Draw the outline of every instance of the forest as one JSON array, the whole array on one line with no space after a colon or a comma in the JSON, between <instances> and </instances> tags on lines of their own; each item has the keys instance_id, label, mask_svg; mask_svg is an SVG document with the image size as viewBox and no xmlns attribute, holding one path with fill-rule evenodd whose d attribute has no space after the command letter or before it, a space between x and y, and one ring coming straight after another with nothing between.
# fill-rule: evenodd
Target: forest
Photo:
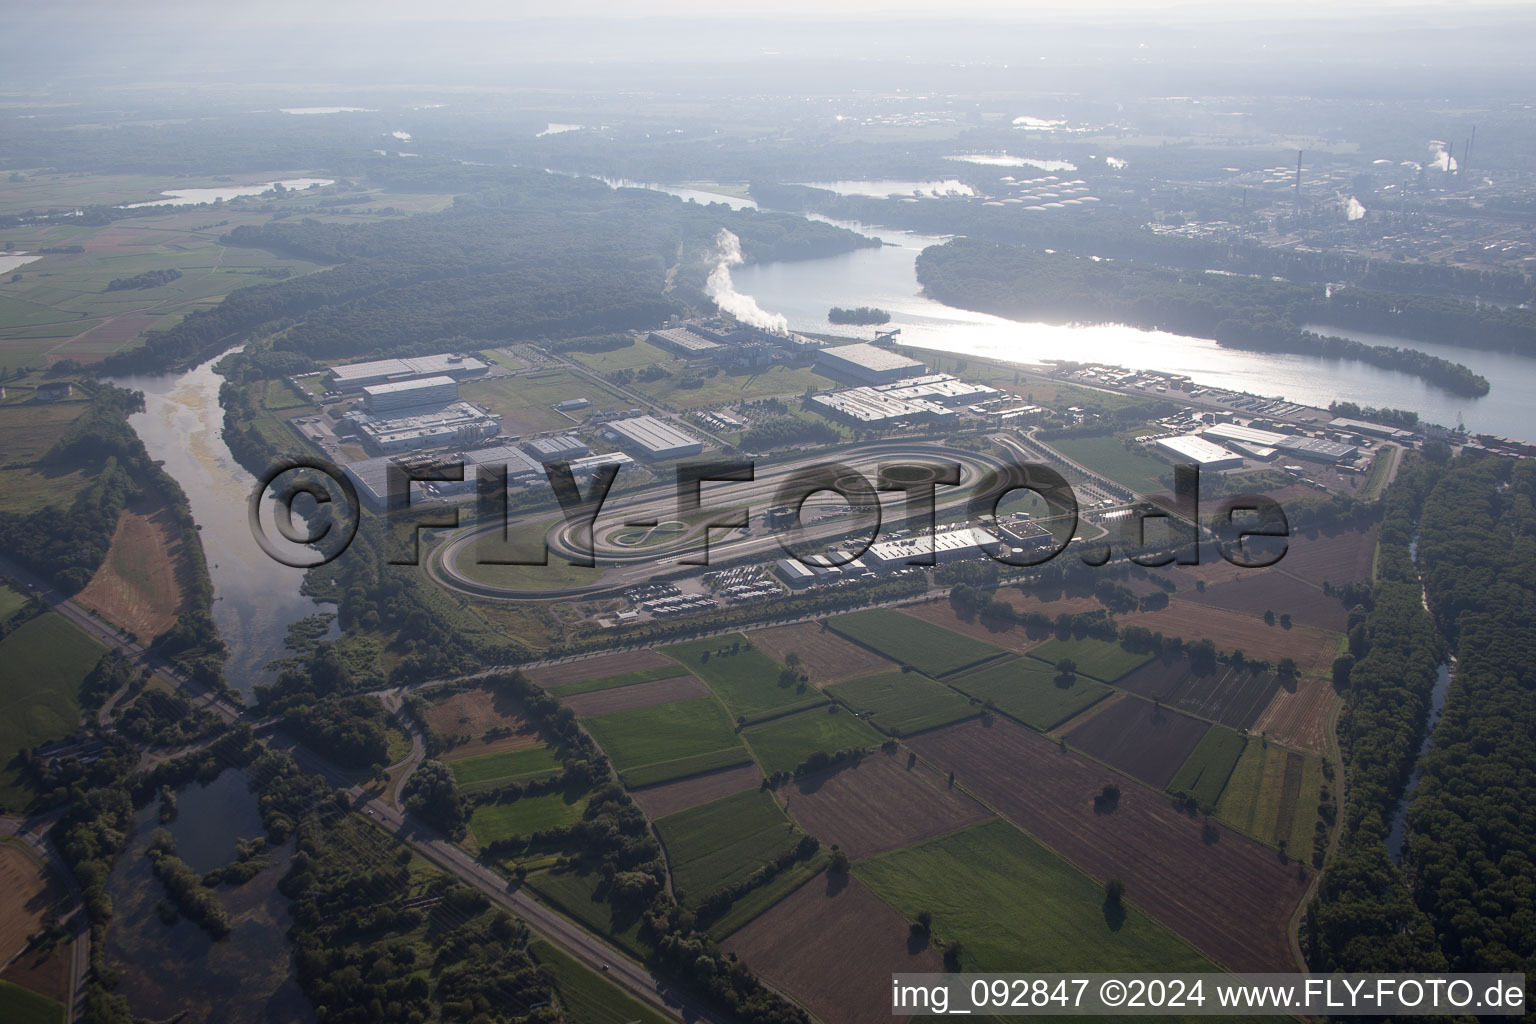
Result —
<instances>
[{"instance_id":1,"label":"forest","mask_svg":"<svg viewBox=\"0 0 1536 1024\"><path fill-rule=\"evenodd\" d=\"M1418 376L1455 393L1472 396L1488 393L1489 383L1462 365L1412 350L1323 336L1301 329L1300 324L1338 319L1334 310L1344 308L1343 318L1361 321L1345 325L1416 336L1418 329L1404 328L1395 307L1384 299L1371 303L1351 291L1256 278L1174 270L1137 263L1082 257L967 239L958 239L923 250L917 261L918 279L930 296L951 305L1027 320L1112 322L1209 338L1228 346L1269 351L1301 352L1325 357L1355 359ZM1533 319L1529 342L1536 347L1536 323ZM1349 305L1340 306L1344 295L1352 295ZM1366 315L1374 308L1383 320Z\"/></svg>"},{"instance_id":2,"label":"forest","mask_svg":"<svg viewBox=\"0 0 1536 1024\"><path fill-rule=\"evenodd\" d=\"M693 204L649 190L611 189L599 181L507 168L487 190L461 196L444 212L344 227L307 218L236 228L223 238L227 244L262 248L331 265L331 269L285 281L238 289L213 309L194 313L168 330L148 334L144 346L113 355L100 365L106 374L180 369L226 349L259 327L284 328L273 348L324 359L432 351L440 338L457 335L484 342L590 335L653 326L688 305L708 305L702 290L722 229L735 234L748 261L810 258L879 244L851 231L789 215Z\"/></svg>"},{"instance_id":3,"label":"forest","mask_svg":"<svg viewBox=\"0 0 1536 1024\"><path fill-rule=\"evenodd\" d=\"M1434 920L1451 971L1530 972L1536 969L1536 716L1536 639L1530 626L1536 619L1536 463L1464 454L1446 467L1424 500L1418 548L1433 616L1455 651L1453 680L1409 811L1405 865L1418 903Z\"/></svg>"}]
</instances>

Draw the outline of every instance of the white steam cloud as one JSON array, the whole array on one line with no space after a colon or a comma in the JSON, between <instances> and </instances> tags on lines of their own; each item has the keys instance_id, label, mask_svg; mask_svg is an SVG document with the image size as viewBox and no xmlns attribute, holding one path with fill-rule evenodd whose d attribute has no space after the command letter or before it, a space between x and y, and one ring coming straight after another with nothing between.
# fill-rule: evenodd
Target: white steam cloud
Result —
<instances>
[{"instance_id":1,"label":"white steam cloud","mask_svg":"<svg viewBox=\"0 0 1536 1024\"><path fill-rule=\"evenodd\" d=\"M782 315L764 311L752 296L742 294L735 289L730 268L744 263L738 236L723 227L716 236L716 249L713 255L715 265L708 275L706 291L721 309L745 323L768 330L783 332L788 330L787 319Z\"/></svg>"},{"instance_id":2,"label":"white steam cloud","mask_svg":"<svg viewBox=\"0 0 1536 1024\"><path fill-rule=\"evenodd\" d=\"M1433 169L1445 172L1457 171L1458 163L1448 150L1444 142L1437 140L1431 140L1428 146L1430 157L1428 165Z\"/></svg>"},{"instance_id":3,"label":"white steam cloud","mask_svg":"<svg viewBox=\"0 0 1536 1024\"><path fill-rule=\"evenodd\" d=\"M1360 219L1364 217L1366 213L1366 209L1355 196L1351 196L1348 201L1345 208L1347 220L1352 222Z\"/></svg>"}]
</instances>

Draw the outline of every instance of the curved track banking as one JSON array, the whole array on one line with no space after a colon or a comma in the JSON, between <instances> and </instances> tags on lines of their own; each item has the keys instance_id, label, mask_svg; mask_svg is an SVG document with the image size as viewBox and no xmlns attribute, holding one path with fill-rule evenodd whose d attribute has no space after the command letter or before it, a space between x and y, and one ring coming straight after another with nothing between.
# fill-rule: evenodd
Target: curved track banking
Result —
<instances>
[{"instance_id":1,"label":"curved track banking","mask_svg":"<svg viewBox=\"0 0 1536 1024\"><path fill-rule=\"evenodd\" d=\"M701 515L672 541L651 545L620 540L687 519L678 515L676 486L668 482L606 503L593 527L593 548L603 575L583 586L545 589L510 588L466 576L459 563L479 540L502 528L496 523L465 530L432 550L425 563L429 576L440 585L481 597L531 600L552 600L641 585L673 574L704 569L681 560L701 553L704 530ZM939 514L973 500L977 485L989 471L1003 471L1011 464L991 454L915 441L875 442L760 466L752 482L706 483L706 506L720 518L737 509L747 509L750 523L746 531L711 530L708 548L711 565L753 556L770 557L782 551L779 532L764 528L760 518L776 501L776 493L796 472L820 465L841 464L856 468L873 488L879 466L913 463L961 465L960 486L938 486L934 499ZM579 550L570 536L575 530L560 514L544 512L508 522L508 530L548 521L550 525L544 536L550 559L569 558ZM845 515L818 520L796 532L797 544L830 540L865 524ZM882 522L905 522L905 496L897 490L881 501Z\"/></svg>"}]
</instances>

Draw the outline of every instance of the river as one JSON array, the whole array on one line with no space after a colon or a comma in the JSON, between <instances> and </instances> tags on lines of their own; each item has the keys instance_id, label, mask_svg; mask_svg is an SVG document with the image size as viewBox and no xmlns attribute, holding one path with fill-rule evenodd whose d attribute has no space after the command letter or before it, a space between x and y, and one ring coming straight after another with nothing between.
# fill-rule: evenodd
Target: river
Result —
<instances>
[{"instance_id":1,"label":"river","mask_svg":"<svg viewBox=\"0 0 1536 1024\"><path fill-rule=\"evenodd\" d=\"M261 551L248 528L246 504L256 480L236 462L222 437L223 413L217 397L223 378L213 372L214 359L178 376L139 376L120 378L113 383L145 393L145 411L132 416L129 421L145 444L151 458L160 461L187 494L200 534L215 592L213 616L229 652L225 670L228 684L249 700L255 684L275 678L265 665L286 653L284 645L288 626L304 617L333 609L300 593L304 572L275 562Z\"/></svg>"},{"instance_id":2,"label":"river","mask_svg":"<svg viewBox=\"0 0 1536 1024\"><path fill-rule=\"evenodd\" d=\"M915 259L924 247L943 243L947 238L832 221L892 244L814 260L757 264L733 269L735 290L754 299L765 312L783 314L792 330L825 333L847 333L825 319L830 307L877 306L893 314L889 328L901 328L900 342L928 348L1029 364L1063 360L1106 363L1189 375L1200 383L1323 407L1334 401L1414 410L1427 420L1453 427L1461 417L1470 431L1536 438L1536 360L1507 354L1427 344L1333 329L1328 331L1369 342L1413 348L1461 362L1491 380L1491 394L1478 399L1460 398L1409 375L1355 361L1227 349L1210 340L1115 325L1054 325L1019 322L948 306L923 296L916 278Z\"/></svg>"}]
</instances>

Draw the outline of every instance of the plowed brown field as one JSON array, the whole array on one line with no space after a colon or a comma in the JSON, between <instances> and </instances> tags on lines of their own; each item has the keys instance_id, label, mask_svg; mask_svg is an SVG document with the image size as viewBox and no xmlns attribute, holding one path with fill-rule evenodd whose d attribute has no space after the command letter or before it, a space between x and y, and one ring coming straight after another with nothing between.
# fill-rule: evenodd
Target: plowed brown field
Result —
<instances>
[{"instance_id":1,"label":"plowed brown field","mask_svg":"<svg viewBox=\"0 0 1536 1024\"><path fill-rule=\"evenodd\" d=\"M791 651L798 654L809 673L811 683L819 687L851 678L893 670L897 667L895 663L874 652L853 643L816 623L807 622L755 631L749 634L749 639L772 658L783 664Z\"/></svg>"},{"instance_id":2,"label":"plowed brown field","mask_svg":"<svg viewBox=\"0 0 1536 1024\"><path fill-rule=\"evenodd\" d=\"M1311 874L1298 863L1282 864L1276 852L1227 828L1214 826L1214 842L1204 838L1201 821L1178 812L1167 796L1135 784L1083 756L1063 751L1048 739L1006 721L994 720L990 726L976 720L916 736L908 744L942 772L954 770L958 782L1031 834L1098 880L1122 878L1131 901L1219 964L1234 971L1295 971L1287 933L1290 917L1305 892ZM1092 797L1111 781L1122 783L1119 803L1111 813L1096 813Z\"/></svg>"}]
</instances>

